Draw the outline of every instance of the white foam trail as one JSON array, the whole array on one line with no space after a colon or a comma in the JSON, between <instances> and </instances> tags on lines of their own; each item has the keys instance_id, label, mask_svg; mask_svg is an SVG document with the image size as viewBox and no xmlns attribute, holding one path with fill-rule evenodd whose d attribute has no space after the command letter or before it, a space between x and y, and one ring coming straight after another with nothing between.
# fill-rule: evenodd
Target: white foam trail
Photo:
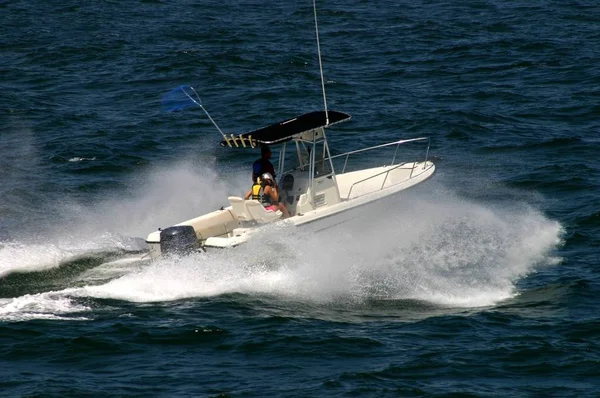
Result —
<instances>
[{"instance_id":1,"label":"white foam trail","mask_svg":"<svg viewBox=\"0 0 600 398\"><path fill-rule=\"evenodd\" d=\"M247 293L268 292L268 285L277 288L286 276L284 272L271 268L281 265L274 261L269 262L256 257L256 245L251 243L235 251L205 253L178 258L162 258L143 268L100 286L88 286L71 293L75 295L118 299L136 302L168 301L194 297L210 297L222 294L236 292Z\"/></svg>"},{"instance_id":2,"label":"white foam trail","mask_svg":"<svg viewBox=\"0 0 600 398\"><path fill-rule=\"evenodd\" d=\"M139 269L151 260L148 255L138 256L124 258L120 258L116 260L107 262L91 269L87 270L77 277L78 282L91 283L97 284L108 280L115 279Z\"/></svg>"},{"instance_id":3,"label":"white foam trail","mask_svg":"<svg viewBox=\"0 0 600 398\"><path fill-rule=\"evenodd\" d=\"M75 156L77 157L73 157L69 159L68 158L68 162L75 162L88 161L92 161L96 160L96 157L87 158L83 157L79 157Z\"/></svg>"},{"instance_id":4,"label":"white foam trail","mask_svg":"<svg viewBox=\"0 0 600 398\"><path fill-rule=\"evenodd\" d=\"M241 173L230 177L226 185L209 166L195 166L187 161L159 170L152 170L147 175L139 176L131 182L129 194L114 193L118 198L110 197L89 205L83 205L66 199L58 205L56 221L51 225L36 225L37 230L29 234L25 233L15 242L0 242L0 277L13 272L29 272L45 270L56 267L65 262L87 254L92 255L96 252L126 250L124 251L146 250L143 240L135 240L130 237L144 238L159 227L169 226L184 220L227 205L227 197L233 193L242 194L245 187L242 181L249 180L249 173Z\"/></svg>"},{"instance_id":5,"label":"white foam trail","mask_svg":"<svg viewBox=\"0 0 600 398\"><path fill-rule=\"evenodd\" d=\"M493 305L517 294L515 283L540 267L555 264L551 251L561 243L562 227L538 211L523 204L489 205L469 201L427 188L427 192L408 192L388 201L364 208L363 217L317 234L287 226L270 226L256 239L239 248L179 258L165 258L128 269L116 264L115 279L98 285L92 283L105 280L92 272L83 278L89 285L46 295L16 297L16 303L0 301L0 310L17 315L22 307L24 313L44 316L63 316L65 312L84 311L75 301L61 301L73 297L107 298L137 302L152 302L216 296L229 293L269 295L287 299L320 303L354 303L366 300L417 300L457 307L476 307ZM214 208L231 189L219 184L214 175L198 176L185 168L169 171L179 178L166 178L176 185L163 195L164 203L142 195L131 201L106 203L102 210L112 216L122 217L121 222L129 222L142 214L138 212L127 217L133 205L148 202L160 205L156 215L167 217L168 210L188 212L186 205L192 206L194 215ZM183 192L196 178L200 194L184 196ZM39 301L45 311L26 311L28 300ZM159 186L152 184L146 195L161 194ZM153 208L140 206L146 213Z\"/></svg>"},{"instance_id":6,"label":"white foam trail","mask_svg":"<svg viewBox=\"0 0 600 398\"><path fill-rule=\"evenodd\" d=\"M17 298L9 299L0 299L0 320L7 321L21 321L35 319L46 319L61 320L65 319L72 320L86 320L86 317L76 317L64 316L70 314L85 311L90 311L89 307L76 303L72 298L65 296L64 292L47 292L38 294L26 295Z\"/></svg>"},{"instance_id":7,"label":"white foam trail","mask_svg":"<svg viewBox=\"0 0 600 398\"><path fill-rule=\"evenodd\" d=\"M0 244L0 277L4 276L12 272L26 272L42 270L52 268L56 266L66 258L65 252L53 245L37 245L33 244L29 245L9 242Z\"/></svg>"},{"instance_id":8,"label":"white foam trail","mask_svg":"<svg viewBox=\"0 0 600 398\"><path fill-rule=\"evenodd\" d=\"M469 307L488 306L511 297L516 293L515 282L540 266L553 263L551 250L560 243L561 226L532 209L522 208L490 209L478 204L456 200L435 201L404 195L402 205L403 212L394 213L398 203L377 212L367 212L368 217L345 224L340 230L313 235L285 228L265 231L264 237L234 250L195 255L178 259L162 259L136 272L99 286L88 286L74 293L78 295L141 302L166 301L194 297L208 297L227 293L266 294L318 302L344 301L416 299L444 305Z\"/></svg>"},{"instance_id":9,"label":"white foam trail","mask_svg":"<svg viewBox=\"0 0 600 398\"><path fill-rule=\"evenodd\" d=\"M550 251L561 243L560 237L562 230L559 224L548 219L535 210L526 208L493 209L446 196L442 201L421 200L402 203L406 213L390 216L391 208L383 209L385 217L371 219L369 224L365 225L357 246L367 247L371 250L357 250L353 247L343 255L347 258L351 268L352 280L357 296L369 296L388 299L414 299L452 306L487 306L515 295L515 282L541 265L553 263Z\"/></svg>"},{"instance_id":10,"label":"white foam trail","mask_svg":"<svg viewBox=\"0 0 600 398\"><path fill-rule=\"evenodd\" d=\"M143 238L160 227L165 227L216 209L228 204L227 197L233 194L242 195L247 188L248 183L243 184L242 180L249 180L249 173L232 173L225 182L210 166L210 159L204 159L205 165L197 165L190 162L182 162L159 169L152 169L147 174L135 176L130 182L126 193L116 192L105 198L90 205L82 205L66 201L59 211L61 218L71 220L70 223L75 231L96 234L106 232Z\"/></svg>"},{"instance_id":11,"label":"white foam trail","mask_svg":"<svg viewBox=\"0 0 600 398\"><path fill-rule=\"evenodd\" d=\"M75 260L83 256L90 256L108 251L125 250L138 250L146 248L140 241L108 233L97 236L92 235L66 236L58 237L50 236L47 241L42 243L34 242L25 243L17 242L0 242L0 277L15 272L30 272L46 270L57 267L66 262Z\"/></svg>"}]
</instances>

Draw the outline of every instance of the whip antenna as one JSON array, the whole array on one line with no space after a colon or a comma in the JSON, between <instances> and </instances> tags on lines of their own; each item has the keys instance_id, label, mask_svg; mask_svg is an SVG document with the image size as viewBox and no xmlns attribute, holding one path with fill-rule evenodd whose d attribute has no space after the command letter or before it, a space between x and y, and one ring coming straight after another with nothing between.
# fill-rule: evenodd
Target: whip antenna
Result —
<instances>
[{"instance_id":1,"label":"whip antenna","mask_svg":"<svg viewBox=\"0 0 600 398\"><path fill-rule=\"evenodd\" d=\"M324 105L326 120L326 126L329 125L328 113L325 86L323 71L321 55L319 36L317 18L316 4L316 0L313 0L313 5L315 24L316 37L318 53L321 81L323 97Z\"/></svg>"}]
</instances>

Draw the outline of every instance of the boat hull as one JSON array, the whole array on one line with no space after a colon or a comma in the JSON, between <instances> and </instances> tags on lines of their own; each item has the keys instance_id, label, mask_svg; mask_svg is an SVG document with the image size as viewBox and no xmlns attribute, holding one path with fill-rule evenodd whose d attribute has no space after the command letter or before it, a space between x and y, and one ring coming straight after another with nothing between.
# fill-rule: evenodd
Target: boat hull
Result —
<instances>
[{"instance_id":1,"label":"boat hull","mask_svg":"<svg viewBox=\"0 0 600 398\"><path fill-rule=\"evenodd\" d=\"M403 191L423 182L432 176L435 171L435 165L430 161L410 164L412 171L410 177L400 181L394 180L393 175L378 181L373 179L370 192L365 193L365 189L352 192L351 188L346 191L351 196L337 203L329 205L325 203L313 210L301 213L287 219L275 221L275 223L284 222L314 233L336 227L340 227L349 221L360 217L364 212L369 211L372 204L393 197ZM251 225L237 220L231 206L181 223L176 226L192 226L195 230L198 241L203 250L231 248L238 246L248 241L267 224L259 224ZM161 231L155 231L148 236L147 242L150 256L154 258L159 257L162 253L160 235ZM379 168L371 169L374 176L380 173ZM344 174L339 176L343 180Z\"/></svg>"}]
</instances>

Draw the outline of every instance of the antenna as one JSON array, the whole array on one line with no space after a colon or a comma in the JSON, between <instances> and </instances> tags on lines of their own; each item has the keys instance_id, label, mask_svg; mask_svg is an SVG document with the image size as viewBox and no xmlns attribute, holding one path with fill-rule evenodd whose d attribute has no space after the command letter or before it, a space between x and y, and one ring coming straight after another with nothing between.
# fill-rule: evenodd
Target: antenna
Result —
<instances>
[{"instance_id":1,"label":"antenna","mask_svg":"<svg viewBox=\"0 0 600 398\"><path fill-rule=\"evenodd\" d=\"M315 27L317 44L320 72L322 89L324 105L326 120L326 126L329 125L328 113L326 95L325 90L325 86L322 63L320 45L318 28L317 17L316 4L316 0L313 0L314 17L315 21Z\"/></svg>"}]
</instances>

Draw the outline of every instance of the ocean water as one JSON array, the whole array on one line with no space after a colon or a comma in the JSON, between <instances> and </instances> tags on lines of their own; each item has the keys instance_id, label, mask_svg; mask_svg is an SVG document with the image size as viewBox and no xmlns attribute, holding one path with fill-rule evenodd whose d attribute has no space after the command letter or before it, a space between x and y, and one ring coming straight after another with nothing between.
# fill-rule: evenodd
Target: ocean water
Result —
<instances>
[{"instance_id":1,"label":"ocean water","mask_svg":"<svg viewBox=\"0 0 600 398\"><path fill-rule=\"evenodd\" d=\"M316 2L329 108L351 113L352 120L329 130L330 144L338 153L402 138L431 137L436 173L430 180L385 202L336 233L315 235L286 227L271 227L258 239L235 250L149 261L143 239L150 232L222 206L227 195L245 192L255 151L221 149L219 134L199 108L169 115L160 110L160 96L180 84L192 84L223 131L240 133L323 107L311 2L207 1L5 1L0 3L0 396L190 396L253 397L396 396L485 397L527 396L600 397L599 232L600 144L600 6L594 1L467 0L463 2L334 0Z\"/></svg>"}]
</instances>

